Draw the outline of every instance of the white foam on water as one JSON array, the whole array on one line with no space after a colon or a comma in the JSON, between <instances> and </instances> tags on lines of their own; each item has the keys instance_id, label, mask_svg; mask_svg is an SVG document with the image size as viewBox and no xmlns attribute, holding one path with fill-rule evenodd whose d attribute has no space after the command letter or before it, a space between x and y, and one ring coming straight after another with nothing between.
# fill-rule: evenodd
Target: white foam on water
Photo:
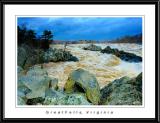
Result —
<instances>
[{"instance_id":1,"label":"white foam on water","mask_svg":"<svg viewBox=\"0 0 160 123\"><path fill-rule=\"evenodd\" d=\"M99 51L95 51L83 50L83 47L86 47L90 45L88 44L68 44L66 48L66 50L71 52L71 54L75 56L80 60L77 62L68 61L64 62L57 62L53 64L49 63L49 67L47 68L50 76L58 78L59 82L59 85L63 87L68 78L69 75L72 71L77 69L80 68L84 69L94 74L96 77L101 87L105 86L107 83L124 76L134 77L138 75L141 71L142 73L142 63L132 63L126 62L120 59L114 55L110 54L102 53ZM141 45L135 44L113 44L107 43L109 44L96 44L97 46L101 46L103 50L106 46L110 46L111 48L115 48L129 52L134 53L138 55L142 54L142 49ZM51 47L63 49L64 47L64 45L55 45Z\"/></svg>"},{"instance_id":2,"label":"white foam on water","mask_svg":"<svg viewBox=\"0 0 160 123\"><path fill-rule=\"evenodd\" d=\"M141 62L139 63L131 63L123 61L121 61L121 63L117 66L113 67L116 69L123 72L125 76L129 76L132 77L136 76L140 73L142 72L142 63Z\"/></svg>"}]
</instances>

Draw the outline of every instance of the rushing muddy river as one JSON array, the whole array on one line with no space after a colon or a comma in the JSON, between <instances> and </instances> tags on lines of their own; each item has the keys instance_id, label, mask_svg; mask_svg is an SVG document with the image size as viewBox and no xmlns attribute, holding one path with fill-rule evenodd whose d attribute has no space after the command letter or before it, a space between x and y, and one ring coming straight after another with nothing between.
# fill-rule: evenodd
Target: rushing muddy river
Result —
<instances>
[{"instance_id":1,"label":"rushing muddy river","mask_svg":"<svg viewBox=\"0 0 160 123\"><path fill-rule=\"evenodd\" d=\"M76 56L79 60L78 62L67 61L54 63L52 62L44 64L45 68L48 72L49 76L53 78L57 78L59 82L59 87L63 87L68 78L69 74L74 70L79 69L77 68L82 68L86 70L95 75L98 81L101 88L109 83L114 80L124 76L134 77L138 75L142 70L142 62L136 63L132 63L126 62L113 55L110 54L100 53L100 51L95 51L83 50L83 47L86 47L90 44L68 44L66 48L66 50L71 52L73 54L72 55ZM110 46L112 48L118 48L119 50L123 50L127 52L133 53L139 56L142 56L142 45L136 44L111 44L107 43L109 44L96 44L97 46L101 46L103 50L106 46ZM51 45L52 49L53 48L63 49L65 45Z\"/></svg>"}]
</instances>

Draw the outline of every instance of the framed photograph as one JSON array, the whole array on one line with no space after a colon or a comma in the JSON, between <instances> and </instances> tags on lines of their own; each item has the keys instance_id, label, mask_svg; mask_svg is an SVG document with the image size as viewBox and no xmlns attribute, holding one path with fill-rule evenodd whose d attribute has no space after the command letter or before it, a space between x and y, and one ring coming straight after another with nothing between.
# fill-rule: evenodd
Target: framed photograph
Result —
<instances>
[{"instance_id":1,"label":"framed photograph","mask_svg":"<svg viewBox=\"0 0 160 123\"><path fill-rule=\"evenodd\" d=\"M2 81L1 85L2 97L2 114L1 121L18 120L28 121L33 120L42 121L61 120L92 120L121 121L125 120L158 122L159 117L158 112L158 68L159 70L158 61L159 48L158 39L158 1L150 2L122 2L116 3L95 1L86 3L82 1L74 2L55 2L17 2L1 1L2 19L1 49L2 66L1 75Z\"/></svg>"}]
</instances>

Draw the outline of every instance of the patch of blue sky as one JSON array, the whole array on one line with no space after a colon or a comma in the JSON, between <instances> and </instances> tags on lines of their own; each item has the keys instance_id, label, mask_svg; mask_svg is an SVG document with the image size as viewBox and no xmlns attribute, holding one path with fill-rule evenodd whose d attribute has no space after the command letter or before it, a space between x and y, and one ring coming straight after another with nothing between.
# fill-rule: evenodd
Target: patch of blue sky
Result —
<instances>
[{"instance_id":1,"label":"patch of blue sky","mask_svg":"<svg viewBox=\"0 0 160 123\"><path fill-rule=\"evenodd\" d=\"M54 36L54 40L103 40L110 40L114 39L128 35L135 35L141 33L142 33L142 18L140 17L18 17L18 25L20 26L25 25L29 29L33 29L38 34L36 35L41 35L44 30L50 30L52 31Z\"/></svg>"}]
</instances>

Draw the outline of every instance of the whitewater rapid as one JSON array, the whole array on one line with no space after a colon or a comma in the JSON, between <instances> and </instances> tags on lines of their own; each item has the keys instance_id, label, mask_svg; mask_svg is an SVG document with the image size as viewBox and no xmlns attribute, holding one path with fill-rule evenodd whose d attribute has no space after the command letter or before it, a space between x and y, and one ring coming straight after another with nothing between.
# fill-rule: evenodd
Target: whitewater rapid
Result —
<instances>
[{"instance_id":1,"label":"whitewater rapid","mask_svg":"<svg viewBox=\"0 0 160 123\"><path fill-rule=\"evenodd\" d=\"M138 75L142 70L142 62L136 63L132 63L126 62L111 54L104 54L99 52L101 51L93 51L83 50L83 47L87 47L89 44L71 44L67 45L66 50L71 52L71 54L75 56L80 60L77 62L68 61L62 62L58 62L54 63L52 62L44 64L45 68L47 71L50 77L59 79L58 80L60 89L61 87L63 88L65 83L67 80L69 75L72 71L77 69L80 68L84 69L95 75L98 81L101 88L103 87L114 80L124 76L134 77ZM103 50L106 46L110 46L112 48L118 48L119 50L123 50L127 52L133 53L139 56L142 56L142 45L136 44L113 44L107 43L109 44L96 44L97 46L101 46ZM64 45L51 45L52 49L53 48L63 49Z\"/></svg>"}]
</instances>

